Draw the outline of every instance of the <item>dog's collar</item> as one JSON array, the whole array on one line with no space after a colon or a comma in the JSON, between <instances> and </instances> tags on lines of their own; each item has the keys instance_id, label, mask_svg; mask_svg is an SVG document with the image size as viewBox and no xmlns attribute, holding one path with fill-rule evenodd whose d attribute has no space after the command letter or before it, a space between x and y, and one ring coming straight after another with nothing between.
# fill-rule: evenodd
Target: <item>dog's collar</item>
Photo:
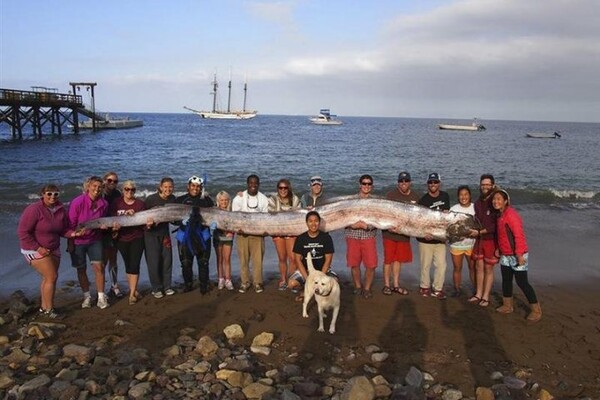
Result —
<instances>
[{"instance_id":1,"label":"dog's collar","mask_svg":"<svg viewBox=\"0 0 600 400\"><path fill-rule=\"evenodd\" d=\"M327 297L331 294L331 290L327 295L324 295L315 293L315 296Z\"/></svg>"}]
</instances>

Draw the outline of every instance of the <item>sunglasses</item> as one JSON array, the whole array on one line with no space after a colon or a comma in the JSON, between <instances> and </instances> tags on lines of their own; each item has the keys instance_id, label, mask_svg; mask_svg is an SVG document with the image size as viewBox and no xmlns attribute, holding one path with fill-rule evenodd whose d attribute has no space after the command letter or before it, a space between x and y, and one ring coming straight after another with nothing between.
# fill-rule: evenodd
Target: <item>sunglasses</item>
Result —
<instances>
[{"instance_id":1,"label":"sunglasses","mask_svg":"<svg viewBox=\"0 0 600 400\"><path fill-rule=\"evenodd\" d=\"M374 184L371 182L361 182L361 185L367 186L371 186Z\"/></svg>"},{"instance_id":2,"label":"sunglasses","mask_svg":"<svg viewBox=\"0 0 600 400\"><path fill-rule=\"evenodd\" d=\"M123 190L125 191L136 192L136 188L124 188Z\"/></svg>"},{"instance_id":3,"label":"sunglasses","mask_svg":"<svg viewBox=\"0 0 600 400\"><path fill-rule=\"evenodd\" d=\"M437 181L428 181L427 183L430 185L434 184L438 184L441 182Z\"/></svg>"},{"instance_id":4,"label":"sunglasses","mask_svg":"<svg viewBox=\"0 0 600 400\"><path fill-rule=\"evenodd\" d=\"M408 180L399 180L398 183L409 183L412 181Z\"/></svg>"},{"instance_id":5,"label":"sunglasses","mask_svg":"<svg viewBox=\"0 0 600 400\"><path fill-rule=\"evenodd\" d=\"M113 180L112 178L108 178L107 177L106 182L110 183L114 183L117 184L119 182L118 179Z\"/></svg>"},{"instance_id":6,"label":"sunglasses","mask_svg":"<svg viewBox=\"0 0 600 400\"><path fill-rule=\"evenodd\" d=\"M59 196L59 192L45 192L44 195L48 197L57 197Z\"/></svg>"},{"instance_id":7,"label":"sunglasses","mask_svg":"<svg viewBox=\"0 0 600 400\"><path fill-rule=\"evenodd\" d=\"M286 190L290 188L286 186L285 186L279 186L278 189L281 190Z\"/></svg>"}]
</instances>

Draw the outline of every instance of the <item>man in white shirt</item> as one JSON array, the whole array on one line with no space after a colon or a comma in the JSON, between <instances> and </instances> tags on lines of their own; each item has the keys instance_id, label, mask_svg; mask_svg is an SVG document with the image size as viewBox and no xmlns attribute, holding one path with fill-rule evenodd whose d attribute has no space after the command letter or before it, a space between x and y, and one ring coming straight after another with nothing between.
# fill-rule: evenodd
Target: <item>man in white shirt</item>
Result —
<instances>
[{"instance_id":1,"label":"man in white shirt","mask_svg":"<svg viewBox=\"0 0 600 400\"><path fill-rule=\"evenodd\" d=\"M256 293L260 293L264 291L263 280L262 267L265 247L263 236L254 236L242 234L236 235L237 252L240 262L241 284L239 288L239 293L244 293L251 287L250 280L249 262L251 261L253 269L252 273L254 289ZM247 190L244 191L241 196L235 196L232 202L232 211L253 212L268 212L268 199L265 195L258 191L260 183L260 179L257 175L253 174L247 177Z\"/></svg>"}]
</instances>

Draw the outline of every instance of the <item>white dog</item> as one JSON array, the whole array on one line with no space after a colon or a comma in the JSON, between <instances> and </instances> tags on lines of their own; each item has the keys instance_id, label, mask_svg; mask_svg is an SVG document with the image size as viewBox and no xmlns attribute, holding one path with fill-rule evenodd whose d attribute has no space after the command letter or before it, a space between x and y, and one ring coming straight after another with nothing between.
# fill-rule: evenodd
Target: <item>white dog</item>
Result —
<instances>
[{"instance_id":1,"label":"white dog","mask_svg":"<svg viewBox=\"0 0 600 400\"><path fill-rule=\"evenodd\" d=\"M312 257L309 251L307 255L308 274L304 288L303 317L308 318L307 306L311 298L314 296L317 304L319 316L319 332L324 332L324 319L326 316L325 311L333 308L333 313L329 331L330 335L335 333L335 326L339 311L340 305L340 286L336 279L322 272L315 269L312 262Z\"/></svg>"}]
</instances>

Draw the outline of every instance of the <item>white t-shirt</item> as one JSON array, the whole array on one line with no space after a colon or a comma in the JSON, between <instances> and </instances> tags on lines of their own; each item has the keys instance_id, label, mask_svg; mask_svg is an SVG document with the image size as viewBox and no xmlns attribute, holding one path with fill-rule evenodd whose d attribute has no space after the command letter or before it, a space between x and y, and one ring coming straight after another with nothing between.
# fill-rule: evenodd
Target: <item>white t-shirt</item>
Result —
<instances>
[{"instance_id":1,"label":"white t-shirt","mask_svg":"<svg viewBox=\"0 0 600 400\"><path fill-rule=\"evenodd\" d=\"M249 195L246 189L241 196L236 195L233 199L232 204L232 211L257 212L268 212L268 198L263 194L259 192L254 196Z\"/></svg>"}]
</instances>

